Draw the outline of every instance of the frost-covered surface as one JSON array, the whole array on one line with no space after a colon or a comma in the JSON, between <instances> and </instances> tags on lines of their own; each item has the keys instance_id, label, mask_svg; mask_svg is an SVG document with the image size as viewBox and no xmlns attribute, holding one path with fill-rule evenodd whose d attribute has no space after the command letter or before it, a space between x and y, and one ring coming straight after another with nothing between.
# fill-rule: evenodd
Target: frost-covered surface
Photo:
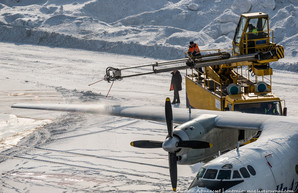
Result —
<instances>
[{"instance_id":1,"label":"frost-covered surface","mask_svg":"<svg viewBox=\"0 0 298 193\"><path fill-rule=\"evenodd\" d=\"M123 192L169 192L171 188L168 171L167 153L160 149L146 150L130 147L130 141L143 139L164 140L167 132L165 123L108 116L56 113L41 111L10 109L10 105L16 102L45 103L120 103L124 105L141 105L163 106L166 96L172 97L173 93L169 91L170 74L166 73L133 78L115 82L109 97L105 97L111 84L102 81L90 87L87 85L101 78L105 72L105 67L118 65L124 67L133 64L152 62L154 59L68 49L0 43L0 66L3 73L0 77L1 116L7 117L3 121L15 123L18 115L19 126L30 121L35 122L51 119L52 123L38 129L23 139L13 148L8 144L1 142L7 149L1 150L0 174L1 192ZM298 83L298 74L290 72L276 70L273 79L273 89L276 94L287 101L289 116L297 116L298 106L296 98ZM178 166L178 192L185 192L201 163L193 166ZM0 129L17 133L22 127L5 124ZM181 108L185 108L185 87L181 93Z\"/></svg>"},{"instance_id":2,"label":"frost-covered surface","mask_svg":"<svg viewBox=\"0 0 298 193\"><path fill-rule=\"evenodd\" d=\"M272 64L275 69L273 79L273 90L276 95L286 100L289 115L298 116L297 91L298 84L297 65L297 0L268 0L264 1L250 0L241 1L237 0L154 0L150 1L138 0L82 0L78 1L50 0L1 0L0 5L0 70L0 108L1 153L0 162L0 192L167 192L171 189L167 165L167 154L162 150L140 150L129 146L129 141L142 139L163 140L167 131L164 123L115 117L11 109L10 105L17 102L48 103L120 103L124 105L152 105L163 106L165 98L174 94L169 91L170 73L133 78L115 82L109 96L105 97L109 90L110 84L101 82L90 87L87 85L102 78L106 67L111 66L123 67L154 62L158 59L173 59L182 57L189 41L194 40L199 43L201 49L230 48L235 28L241 13L260 11L270 14L270 27L275 30L275 42L285 46L286 58ZM178 191L185 192L200 164L193 166L179 166ZM184 87L181 93L181 108L185 107L185 92ZM19 144L12 148L7 139L8 134L13 142ZM45 126L41 127L44 123L50 123Z\"/></svg>"},{"instance_id":3,"label":"frost-covered surface","mask_svg":"<svg viewBox=\"0 0 298 193\"><path fill-rule=\"evenodd\" d=\"M270 28L275 30L275 42L285 46L287 57L293 57L297 59L297 9L298 3L294 0L268 0L264 1L248 0L154 0L149 2L142 0L95 0L73 1L42 0L37 2L33 0L5 0L0 2L0 40L4 41L85 49L99 51L158 58L163 59L174 59L182 57L190 39L196 41L202 49L232 48L232 39L241 13L250 12L264 12L269 14L270 20ZM298 63L291 60L283 62L289 64Z\"/></svg>"},{"instance_id":4,"label":"frost-covered surface","mask_svg":"<svg viewBox=\"0 0 298 193\"><path fill-rule=\"evenodd\" d=\"M130 147L130 141L141 139L163 140L167 133L165 124L150 121L94 115L55 113L16 109L10 109L10 105L16 102L45 103L118 103L130 105L163 105L166 96L173 96L169 90L170 74L134 78L115 83L108 98L105 97L111 84L101 82L91 87L87 85L103 77L106 67L110 65L128 66L132 64L153 62L151 59L78 50L0 43L1 56L0 57L1 75L0 80L1 116L6 123L18 121L20 126L30 121L37 121L52 120L52 123L38 129L23 139L14 147L2 140L0 144L6 148L1 150L0 157L1 188L0 192L125 192L166 192L170 190L170 184L167 165L167 153L160 149L156 150L143 150ZM181 166L179 173L179 186L182 192L186 190L193 176L192 169L196 167ZM1 130L26 134L19 129L30 131L17 125L1 124ZM181 93L181 100L185 101L185 96ZM185 108L185 102L180 106ZM20 118L16 120L15 114Z\"/></svg>"},{"instance_id":5,"label":"frost-covered surface","mask_svg":"<svg viewBox=\"0 0 298 193\"><path fill-rule=\"evenodd\" d=\"M50 120L37 120L25 118L19 118L16 116L12 114L0 114L0 134L1 132L0 139L0 149L2 150L17 145L20 140L29 135L36 130L37 130L42 127L51 122Z\"/></svg>"}]
</instances>

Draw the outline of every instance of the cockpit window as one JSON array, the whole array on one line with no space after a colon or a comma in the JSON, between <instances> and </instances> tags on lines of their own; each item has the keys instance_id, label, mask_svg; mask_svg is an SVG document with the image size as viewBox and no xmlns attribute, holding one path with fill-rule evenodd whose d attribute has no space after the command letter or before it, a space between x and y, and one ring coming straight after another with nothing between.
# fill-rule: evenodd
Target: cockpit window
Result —
<instances>
[{"instance_id":1,"label":"cockpit window","mask_svg":"<svg viewBox=\"0 0 298 193\"><path fill-rule=\"evenodd\" d=\"M252 176L256 175L256 172L254 168L250 165L247 166L247 167L251 175L254 175Z\"/></svg>"},{"instance_id":2,"label":"cockpit window","mask_svg":"<svg viewBox=\"0 0 298 193\"><path fill-rule=\"evenodd\" d=\"M231 170L220 170L218 175L217 179L230 179L231 175Z\"/></svg>"},{"instance_id":3,"label":"cockpit window","mask_svg":"<svg viewBox=\"0 0 298 193\"><path fill-rule=\"evenodd\" d=\"M240 173L239 174L238 170L234 170L233 173L233 177L232 178L234 179L241 178Z\"/></svg>"},{"instance_id":4,"label":"cockpit window","mask_svg":"<svg viewBox=\"0 0 298 193\"><path fill-rule=\"evenodd\" d=\"M243 177L245 178L249 178L250 176L250 175L245 167L241 167L243 168L240 168L240 171Z\"/></svg>"},{"instance_id":5,"label":"cockpit window","mask_svg":"<svg viewBox=\"0 0 298 193\"><path fill-rule=\"evenodd\" d=\"M205 168L200 168L200 169L198 173L197 178L202 178L206 170Z\"/></svg>"},{"instance_id":6,"label":"cockpit window","mask_svg":"<svg viewBox=\"0 0 298 193\"><path fill-rule=\"evenodd\" d=\"M209 179L215 179L216 177L217 171L219 170L213 169L207 169L206 174L205 172L204 178Z\"/></svg>"},{"instance_id":7,"label":"cockpit window","mask_svg":"<svg viewBox=\"0 0 298 193\"><path fill-rule=\"evenodd\" d=\"M233 167L233 165L231 164L226 164L222 166L222 169L232 169Z\"/></svg>"}]
</instances>

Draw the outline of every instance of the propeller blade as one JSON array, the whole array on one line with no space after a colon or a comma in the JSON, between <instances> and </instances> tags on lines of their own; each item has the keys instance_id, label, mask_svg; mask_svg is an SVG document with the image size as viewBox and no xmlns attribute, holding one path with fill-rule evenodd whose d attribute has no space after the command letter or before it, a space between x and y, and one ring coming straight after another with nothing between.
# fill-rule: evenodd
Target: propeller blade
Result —
<instances>
[{"instance_id":1,"label":"propeller blade","mask_svg":"<svg viewBox=\"0 0 298 193\"><path fill-rule=\"evenodd\" d=\"M170 98L166 98L165 107L165 112L166 120L167 124L168 134L169 137L173 137L173 121L172 108Z\"/></svg>"},{"instance_id":2,"label":"propeller blade","mask_svg":"<svg viewBox=\"0 0 298 193\"><path fill-rule=\"evenodd\" d=\"M130 143L131 146L141 148L160 148L162 147L162 143L164 142L157 141L145 140L140 140L138 141L134 141Z\"/></svg>"},{"instance_id":3,"label":"propeller blade","mask_svg":"<svg viewBox=\"0 0 298 193\"><path fill-rule=\"evenodd\" d=\"M171 183L173 191L176 191L177 185L177 160L176 153L168 153L169 159L169 167L170 173Z\"/></svg>"},{"instance_id":4,"label":"propeller blade","mask_svg":"<svg viewBox=\"0 0 298 193\"><path fill-rule=\"evenodd\" d=\"M188 148L196 149L200 149L209 148L213 146L212 144L207 142L201 141L179 141L177 145L177 147Z\"/></svg>"}]
</instances>

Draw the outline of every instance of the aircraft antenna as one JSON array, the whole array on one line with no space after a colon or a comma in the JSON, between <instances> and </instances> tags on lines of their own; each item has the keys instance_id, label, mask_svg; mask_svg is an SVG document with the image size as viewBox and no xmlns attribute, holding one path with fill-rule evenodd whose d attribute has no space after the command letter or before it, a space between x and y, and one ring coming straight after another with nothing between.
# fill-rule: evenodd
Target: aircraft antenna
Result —
<instances>
[{"instance_id":1,"label":"aircraft antenna","mask_svg":"<svg viewBox=\"0 0 298 193\"><path fill-rule=\"evenodd\" d=\"M239 157L240 155L239 150L240 142L238 140L237 146L237 150L236 150Z\"/></svg>"}]
</instances>

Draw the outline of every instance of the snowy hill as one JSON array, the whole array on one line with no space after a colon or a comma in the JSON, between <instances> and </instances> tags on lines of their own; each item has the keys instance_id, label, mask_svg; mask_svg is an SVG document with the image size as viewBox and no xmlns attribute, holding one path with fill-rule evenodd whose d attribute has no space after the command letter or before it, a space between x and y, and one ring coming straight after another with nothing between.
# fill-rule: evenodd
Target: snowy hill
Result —
<instances>
[{"instance_id":1,"label":"snowy hill","mask_svg":"<svg viewBox=\"0 0 298 193\"><path fill-rule=\"evenodd\" d=\"M241 13L248 12L264 12L269 14L270 20L270 28L275 30L275 42L284 45L286 57L283 62L297 65L297 10L298 2L294 0L269 0L263 1L249 0L153 0L149 2L144 0L84 0L80 1L52 0L1 0L0 5L0 41L32 44L83 49L164 59L174 59L182 57L190 39L196 41L202 49L231 48L235 29Z\"/></svg>"}]
</instances>

